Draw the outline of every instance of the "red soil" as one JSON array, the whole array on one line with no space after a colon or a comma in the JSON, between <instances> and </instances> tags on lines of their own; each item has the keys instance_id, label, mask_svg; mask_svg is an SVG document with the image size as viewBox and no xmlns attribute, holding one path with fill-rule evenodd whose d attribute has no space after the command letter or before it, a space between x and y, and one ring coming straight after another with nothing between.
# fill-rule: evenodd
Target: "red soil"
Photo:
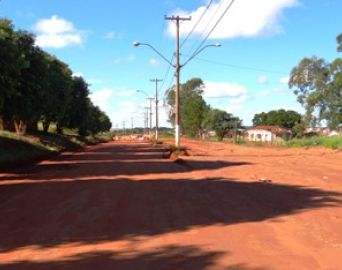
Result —
<instances>
[{"instance_id":1,"label":"red soil","mask_svg":"<svg viewBox=\"0 0 342 270\"><path fill-rule=\"evenodd\" d=\"M241 269L245 270L268 269L342 269L342 152L318 148L312 149L292 149L265 147L244 147L225 144L182 140L190 155L177 160L165 159L165 150L142 143L114 142L90 147L75 153L64 153L58 157L35 165L0 174L0 269L125 269L168 269L172 270L193 269Z\"/></svg>"}]
</instances>

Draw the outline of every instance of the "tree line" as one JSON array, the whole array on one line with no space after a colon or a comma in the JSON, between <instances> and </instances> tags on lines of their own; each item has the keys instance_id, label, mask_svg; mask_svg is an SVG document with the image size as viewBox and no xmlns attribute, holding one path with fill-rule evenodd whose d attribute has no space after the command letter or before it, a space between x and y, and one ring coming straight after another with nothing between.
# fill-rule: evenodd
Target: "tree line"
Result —
<instances>
[{"instance_id":1,"label":"tree line","mask_svg":"<svg viewBox=\"0 0 342 270\"><path fill-rule=\"evenodd\" d=\"M89 86L81 76L74 76L67 64L43 50L35 44L35 38L33 34L22 30L15 30L12 22L4 18L0 18L0 128L21 133L37 131L38 127L38 121L42 123L44 131L48 131L51 123L56 123L57 132L62 133L63 128L77 129L80 135L85 135L110 130L111 124L109 117L98 107L93 104L89 97Z\"/></svg>"},{"instance_id":2,"label":"tree line","mask_svg":"<svg viewBox=\"0 0 342 270\"><path fill-rule=\"evenodd\" d=\"M207 132L212 130L215 131L217 137L220 141L231 130L235 130L241 126L242 122L237 116L222 110L211 108L209 104L206 103L202 96L204 89L204 84L201 78L192 78L185 83L180 85L180 126L182 133L190 137L201 136ZM175 116L175 86L173 86L166 91L166 95L165 97L170 109L169 112L169 122L174 126Z\"/></svg>"},{"instance_id":3,"label":"tree line","mask_svg":"<svg viewBox=\"0 0 342 270\"><path fill-rule=\"evenodd\" d=\"M300 61L298 65L293 68L290 75L289 88L293 90L299 103L304 106L306 113L302 115L292 110L279 109L255 114L253 120L253 125L275 125L290 129L292 132L293 136L299 137L304 134L306 127L315 127L324 121L329 128L339 130L342 126L342 58L337 58L330 64L324 59L314 56L310 58L305 58ZM215 131L218 138L220 140L231 131L241 127L242 122L237 116L222 110L211 108L205 101L202 96L204 89L204 82L199 78L192 78L185 83L180 85L180 127L183 134L191 137L200 136L207 131L211 130ZM169 112L169 122L174 126L175 112L175 86L173 86L166 91L165 97L170 109ZM337 51L342 53L342 33L337 36Z\"/></svg>"},{"instance_id":4,"label":"tree line","mask_svg":"<svg viewBox=\"0 0 342 270\"><path fill-rule=\"evenodd\" d=\"M324 121L330 129L338 129L342 127L342 58L338 57L330 63L324 59L316 56L313 56L309 58L307 57L302 59L297 66L292 69L289 82L289 87L294 90L298 101L305 109L304 123L308 126L314 127ZM337 51L342 53L342 33L336 37L337 45Z\"/></svg>"}]
</instances>

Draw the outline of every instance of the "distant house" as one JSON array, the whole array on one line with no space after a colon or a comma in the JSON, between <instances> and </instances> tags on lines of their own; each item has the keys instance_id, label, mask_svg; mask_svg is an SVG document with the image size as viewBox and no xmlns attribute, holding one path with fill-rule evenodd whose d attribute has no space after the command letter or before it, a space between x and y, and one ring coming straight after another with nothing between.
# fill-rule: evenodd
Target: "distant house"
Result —
<instances>
[{"instance_id":1,"label":"distant house","mask_svg":"<svg viewBox=\"0 0 342 270\"><path fill-rule=\"evenodd\" d=\"M261 142L268 142L281 141L290 139L291 135L291 131L288 129L279 126L263 125L259 125L247 129L246 132L246 136L248 141Z\"/></svg>"}]
</instances>

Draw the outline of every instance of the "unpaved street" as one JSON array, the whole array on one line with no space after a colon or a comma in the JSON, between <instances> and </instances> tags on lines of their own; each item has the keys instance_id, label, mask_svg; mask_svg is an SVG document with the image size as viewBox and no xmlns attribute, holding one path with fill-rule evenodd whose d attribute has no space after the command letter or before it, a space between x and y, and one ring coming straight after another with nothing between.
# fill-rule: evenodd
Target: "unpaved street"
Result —
<instances>
[{"instance_id":1,"label":"unpaved street","mask_svg":"<svg viewBox=\"0 0 342 270\"><path fill-rule=\"evenodd\" d=\"M113 142L90 147L75 153L66 153L44 162L0 174L0 269L54 269L59 269L178 270L193 269L198 270L239 269L244 270L311 269L342 270L342 151L321 149L292 149L265 147L248 147L184 140L190 155L179 160L168 159L164 149L144 143L127 143Z\"/></svg>"}]
</instances>

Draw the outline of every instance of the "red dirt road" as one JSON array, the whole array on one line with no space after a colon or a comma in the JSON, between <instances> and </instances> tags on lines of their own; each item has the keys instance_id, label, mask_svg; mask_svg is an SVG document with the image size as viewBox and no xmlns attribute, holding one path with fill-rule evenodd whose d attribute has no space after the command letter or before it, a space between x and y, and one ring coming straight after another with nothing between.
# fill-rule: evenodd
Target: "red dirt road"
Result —
<instances>
[{"instance_id":1,"label":"red dirt road","mask_svg":"<svg viewBox=\"0 0 342 270\"><path fill-rule=\"evenodd\" d=\"M166 154L162 148L155 148L147 144L120 143L116 142L90 147L75 153L65 153L51 160L10 172L0 173L0 269L55 269L59 269L178 270L193 269L197 270L230 269L252 270L285 269L316 269L337 270L342 268L342 152L323 149L294 149L247 147L191 141L183 141L189 148L190 155L177 162L162 157Z\"/></svg>"}]
</instances>

